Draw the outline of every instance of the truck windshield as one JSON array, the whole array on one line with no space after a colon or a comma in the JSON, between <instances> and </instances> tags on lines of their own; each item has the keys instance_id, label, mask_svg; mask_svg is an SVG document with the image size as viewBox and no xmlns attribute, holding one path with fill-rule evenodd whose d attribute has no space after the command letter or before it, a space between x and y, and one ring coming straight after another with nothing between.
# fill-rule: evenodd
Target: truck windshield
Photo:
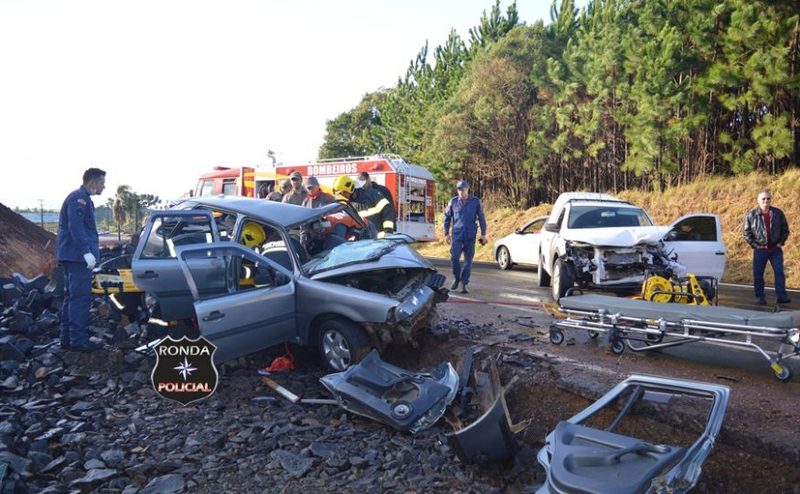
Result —
<instances>
[{"instance_id":1,"label":"truck windshield","mask_svg":"<svg viewBox=\"0 0 800 494\"><path fill-rule=\"evenodd\" d=\"M633 207L597 206L573 206L570 211L568 226L571 229L581 229L615 227L627 227L650 226L654 225L644 209Z\"/></svg>"}]
</instances>

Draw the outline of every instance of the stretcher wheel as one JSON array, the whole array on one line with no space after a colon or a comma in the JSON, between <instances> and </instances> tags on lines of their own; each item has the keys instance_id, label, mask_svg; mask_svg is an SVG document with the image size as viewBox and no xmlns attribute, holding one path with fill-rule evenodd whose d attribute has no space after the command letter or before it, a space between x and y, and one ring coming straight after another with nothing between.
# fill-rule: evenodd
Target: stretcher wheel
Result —
<instances>
[{"instance_id":1,"label":"stretcher wheel","mask_svg":"<svg viewBox=\"0 0 800 494\"><path fill-rule=\"evenodd\" d=\"M599 334L599 332L594 330L588 330L588 334L591 339L595 339L598 338Z\"/></svg>"},{"instance_id":2,"label":"stretcher wheel","mask_svg":"<svg viewBox=\"0 0 800 494\"><path fill-rule=\"evenodd\" d=\"M564 340L564 335L562 331L558 330L551 330L550 333L550 339L551 343L558 345L562 344Z\"/></svg>"},{"instance_id":3,"label":"stretcher wheel","mask_svg":"<svg viewBox=\"0 0 800 494\"><path fill-rule=\"evenodd\" d=\"M618 340L614 340L611 344L611 351L616 355L620 355L624 352L625 348L624 340L620 339L616 339Z\"/></svg>"},{"instance_id":4,"label":"stretcher wheel","mask_svg":"<svg viewBox=\"0 0 800 494\"><path fill-rule=\"evenodd\" d=\"M775 375L776 379L782 382L787 382L791 380L792 376L792 372L790 368L786 365L781 365L782 369L780 372L776 372Z\"/></svg>"}]
</instances>

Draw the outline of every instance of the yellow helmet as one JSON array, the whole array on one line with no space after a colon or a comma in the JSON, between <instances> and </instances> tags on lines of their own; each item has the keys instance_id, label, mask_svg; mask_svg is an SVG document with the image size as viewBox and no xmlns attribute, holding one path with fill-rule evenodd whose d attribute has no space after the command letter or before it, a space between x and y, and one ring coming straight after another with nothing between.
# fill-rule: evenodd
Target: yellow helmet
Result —
<instances>
[{"instance_id":1,"label":"yellow helmet","mask_svg":"<svg viewBox=\"0 0 800 494\"><path fill-rule=\"evenodd\" d=\"M351 194L355 191L356 181L349 176L344 175L337 178L334 183L333 188L334 195L339 195L343 193Z\"/></svg>"},{"instance_id":2,"label":"yellow helmet","mask_svg":"<svg viewBox=\"0 0 800 494\"><path fill-rule=\"evenodd\" d=\"M241 235L242 243L245 247L252 248L261 245L266 241L266 236L263 227L256 223L249 220L243 227Z\"/></svg>"}]
</instances>

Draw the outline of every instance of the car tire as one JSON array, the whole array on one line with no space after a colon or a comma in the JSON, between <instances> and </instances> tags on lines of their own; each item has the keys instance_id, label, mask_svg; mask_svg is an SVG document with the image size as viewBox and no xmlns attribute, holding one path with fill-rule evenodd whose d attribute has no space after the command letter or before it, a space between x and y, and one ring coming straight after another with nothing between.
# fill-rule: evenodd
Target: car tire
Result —
<instances>
[{"instance_id":1,"label":"car tire","mask_svg":"<svg viewBox=\"0 0 800 494\"><path fill-rule=\"evenodd\" d=\"M563 261L560 259L556 259L553 269L552 286L552 297L557 303L566 293L566 292L574 286L574 277L572 263Z\"/></svg>"},{"instance_id":2,"label":"car tire","mask_svg":"<svg viewBox=\"0 0 800 494\"><path fill-rule=\"evenodd\" d=\"M351 365L358 363L368 354L372 347L370 339L364 329L350 321L342 319L329 319L321 324L319 331L319 348L320 354L325 364L335 371L342 371Z\"/></svg>"},{"instance_id":3,"label":"car tire","mask_svg":"<svg viewBox=\"0 0 800 494\"><path fill-rule=\"evenodd\" d=\"M551 278L549 274L545 271L542 253L540 251L539 255L539 259L537 269L537 283L539 287L546 287L550 286L551 282Z\"/></svg>"},{"instance_id":4,"label":"car tire","mask_svg":"<svg viewBox=\"0 0 800 494\"><path fill-rule=\"evenodd\" d=\"M499 246L496 256L496 260L500 269L503 270L508 270L513 267L513 263L510 254L509 250L504 246Z\"/></svg>"}]
</instances>

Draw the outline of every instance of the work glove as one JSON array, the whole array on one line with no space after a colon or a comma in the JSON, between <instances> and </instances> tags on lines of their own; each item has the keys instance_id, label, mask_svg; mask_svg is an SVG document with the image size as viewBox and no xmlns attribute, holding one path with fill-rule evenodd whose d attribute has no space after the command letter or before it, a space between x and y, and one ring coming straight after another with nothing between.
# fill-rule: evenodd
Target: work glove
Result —
<instances>
[{"instance_id":1,"label":"work glove","mask_svg":"<svg viewBox=\"0 0 800 494\"><path fill-rule=\"evenodd\" d=\"M479 243L482 245L485 245L487 242L487 240L485 236L481 236L479 239Z\"/></svg>"},{"instance_id":2,"label":"work glove","mask_svg":"<svg viewBox=\"0 0 800 494\"><path fill-rule=\"evenodd\" d=\"M90 270L94 268L96 264L96 259L92 253L85 253L83 257L84 257L87 267Z\"/></svg>"}]
</instances>

